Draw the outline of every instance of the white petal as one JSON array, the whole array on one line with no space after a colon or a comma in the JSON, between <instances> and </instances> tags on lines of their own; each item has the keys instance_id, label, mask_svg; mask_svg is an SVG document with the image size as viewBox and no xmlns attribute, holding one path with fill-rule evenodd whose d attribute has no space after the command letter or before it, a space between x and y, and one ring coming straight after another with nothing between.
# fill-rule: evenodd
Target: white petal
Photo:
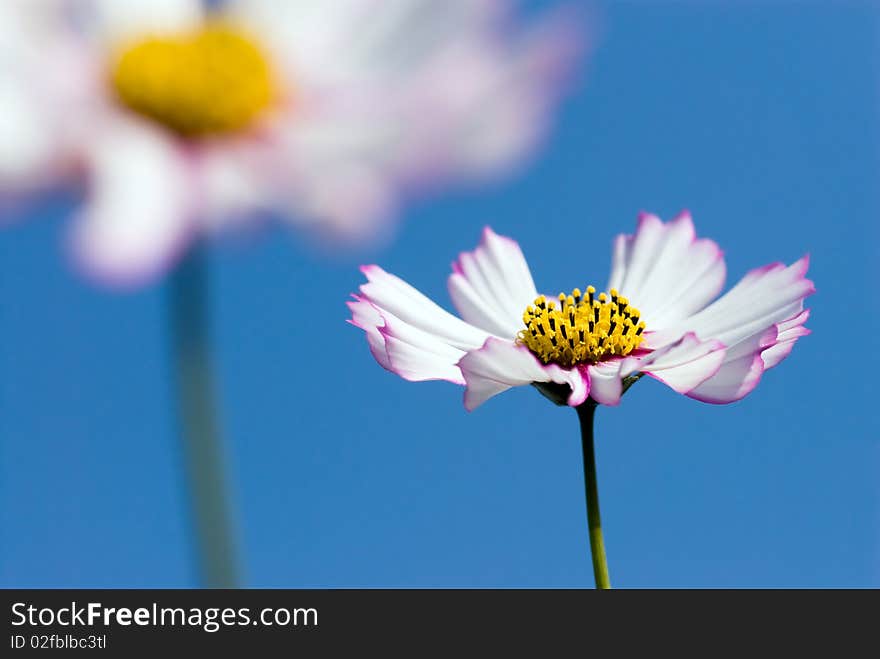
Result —
<instances>
[{"instance_id":1,"label":"white petal","mask_svg":"<svg viewBox=\"0 0 880 659\"><path fill-rule=\"evenodd\" d=\"M194 229L191 184L192 176L184 155L175 143L161 131L144 122L119 118L105 124L103 135L87 155L89 174L89 197L74 226L73 245L76 254L89 270L118 283L132 283L153 275L169 265L182 249Z\"/></svg>"},{"instance_id":2,"label":"white petal","mask_svg":"<svg viewBox=\"0 0 880 659\"><path fill-rule=\"evenodd\" d=\"M464 385L461 372L457 364L466 351L481 346L489 334L451 315L407 283L376 266L364 266L362 270L370 281L360 287L361 297L357 301L369 304L376 313L351 305L354 324L364 328L374 356L386 368L406 379L414 381L441 379ZM382 349L378 346L377 333L382 340Z\"/></svg>"},{"instance_id":3,"label":"white petal","mask_svg":"<svg viewBox=\"0 0 880 659\"><path fill-rule=\"evenodd\" d=\"M761 357L764 364L764 370L768 370L783 361L792 351L798 337L810 334L810 330L806 328L799 328L799 334L786 340L780 340L771 346L761 352Z\"/></svg>"},{"instance_id":4,"label":"white petal","mask_svg":"<svg viewBox=\"0 0 880 659\"><path fill-rule=\"evenodd\" d=\"M529 155L547 131L551 113L557 102L569 69L581 50L575 22L562 12L538 21L522 35L508 35L508 45L484 36L458 39L448 37L448 43L426 74L433 80L433 89L426 92L433 99L436 151L445 154L450 166L470 176L483 177L507 172L510 165Z\"/></svg>"},{"instance_id":5,"label":"white petal","mask_svg":"<svg viewBox=\"0 0 880 659\"><path fill-rule=\"evenodd\" d=\"M389 225L398 205L396 193L380 167L372 167L343 160L338 162L324 160L325 154L315 153L316 160L302 166L296 176L292 177L285 201L291 212L290 219L301 226L309 227L322 237L352 244L364 243L377 244L387 240L389 233ZM280 190L285 187L279 183ZM309 157L303 152L303 158Z\"/></svg>"},{"instance_id":6,"label":"white petal","mask_svg":"<svg viewBox=\"0 0 880 659\"><path fill-rule=\"evenodd\" d=\"M631 297L633 293L641 292L632 290L638 287L650 272L663 245L666 229L663 223L657 216L650 214L642 214L639 218L637 229L634 235L626 237L627 246L623 253L627 261L620 267L615 264L611 269L616 275L616 279L609 282L609 289L613 287ZM638 296L640 306L645 306L649 301Z\"/></svg>"},{"instance_id":7,"label":"white petal","mask_svg":"<svg viewBox=\"0 0 880 659\"><path fill-rule=\"evenodd\" d=\"M448 280L448 290L454 306L460 315L472 324L496 335L510 337L515 335L510 322L505 318L503 313L498 312L494 307L486 304L483 299L473 288L465 277L457 273L453 273Z\"/></svg>"},{"instance_id":8,"label":"white petal","mask_svg":"<svg viewBox=\"0 0 880 659\"><path fill-rule=\"evenodd\" d=\"M538 296L528 265L518 244L512 239L497 235L488 226L484 230L481 243L474 251L462 253L454 266L455 272L449 277L448 286L453 303L464 320L496 335L513 338L522 327L522 315L527 306Z\"/></svg>"},{"instance_id":9,"label":"white petal","mask_svg":"<svg viewBox=\"0 0 880 659\"><path fill-rule=\"evenodd\" d=\"M54 127L44 107L24 88L3 77L0 72L0 145L0 184L26 187L39 184L47 169L52 167L57 144L52 138Z\"/></svg>"},{"instance_id":10,"label":"white petal","mask_svg":"<svg viewBox=\"0 0 880 659\"><path fill-rule=\"evenodd\" d=\"M674 220L665 224L654 215L644 214L640 217L636 234L632 236L618 236L614 244L612 270L608 287L617 289L631 301L632 305L639 309L650 328L655 330L672 324L696 312L710 302L722 288L726 270L721 251L715 243L706 239L697 239L690 214L685 211Z\"/></svg>"},{"instance_id":11,"label":"white petal","mask_svg":"<svg viewBox=\"0 0 880 659\"><path fill-rule=\"evenodd\" d=\"M384 319L376 308L368 302L356 295L354 300L348 301L347 305L351 311L352 317L348 322L364 330L366 335L370 350L377 362L385 369L392 370L391 365L385 346L385 339L379 330L385 323Z\"/></svg>"},{"instance_id":12,"label":"white petal","mask_svg":"<svg viewBox=\"0 0 880 659\"><path fill-rule=\"evenodd\" d=\"M231 9L269 39L290 69L292 120L280 129L279 149L287 153L282 190L290 191L286 201L297 217L319 229L329 226L331 237L361 241L386 235L390 220L410 191L436 190L439 184L506 173L525 156L545 129L562 87L558 72L574 59L570 23L520 30L506 18L510 5L492 0L399 0L272 3L267 0L237 0Z\"/></svg>"},{"instance_id":13,"label":"white petal","mask_svg":"<svg viewBox=\"0 0 880 659\"><path fill-rule=\"evenodd\" d=\"M810 334L810 330L802 326L809 317L809 310L805 310L791 319L776 325L778 333L775 344L760 352L766 370L775 367L790 354L798 338Z\"/></svg>"},{"instance_id":14,"label":"white petal","mask_svg":"<svg viewBox=\"0 0 880 659\"><path fill-rule=\"evenodd\" d=\"M347 303L353 315L349 322L365 331L371 353L381 366L405 379L412 381L445 380L458 384L465 384L457 363L466 352L449 344L446 339L413 326L397 317L387 310L377 308L363 297L355 296L355 300Z\"/></svg>"},{"instance_id":15,"label":"white petal","mask_svg":"<svg viewBox=\"0 0 880 659\"><path fill-rule=\"evenodd\" d=\"M787 320L803 311L803 299L815 291L813 283L804 277L808 267L808 258L804 257L787 268L782 264L774 264L751 271L734 287L711 305L674 327L663 330L651 339L659 344L686 331L692 331L704 339L714 338L720 340L730 349L749 337L761 333L776 323Z\"/></svg>"},{"instance_id":16,"label":"white petal","mask_svg":"<svg viewBox=\"0 0 880 659\"><path fill-rule=\"evenodd\" d=\"M764 372L780 363L791 351L797 339L810 333L803 325L809 317L809 311L803 311L803 298L774 311L776 315L784 316L784 320L768 324L766 315L757 321L743 323L750 333L744 337L742 331L729 331L723 335L734 338L736 342L728 347L726 356L717 373L688 393L692 397L707 402L722 404L740 400L757 386ZM806 261L798 263L794 270L782 268L768 268L748 274L745 287L760 286L766 272L773 271L783 275L791 275L803 281L806 265ZM812 283L808 282L811 291Z\"/></svg>"},{"instance_id":17,"label":"white petal","mask_svg":"<svg viewBox=\"0 0 880 659\"><path fill-rule=\"evenodd\" d=\"M68 173L73 138L89 120L98 85L103 86L103 72L97 70L91 50L64 20L62 1L58 0L3 0L0 4L0 146L0 184L15 189L34 188L54 181L57 176Z\"/></svg>"},{"instance_id":18,"label":"white petal","mask_svg":"<svg viewBox=\"0 0 880 659\"><path fill-rule=\"evenodd\" d=\"M715 373L699 385L684 393L698 400L718 404L725 404L739 400L752 391L757 386L766 367L762 359L762 353L769 347L775 345L778 335L777 327L773 325L752 334L726 350L725 358Z\"/></svg>"},{"instance_id":19,"label":"white petal","mask_svg":"<svg viewBox=\"0 0 880 659\"><path fill-rule=\"evenodd\" d=\"M83 3L92 11L91 17L100 33L106 39L117 42L158 33L171 33L192 30L200 24L204 16L204 11L200 0L87 0Z\"/></svg>"},{"instance_id":20,"label":"white petal","mask_svg":"<svg viewBox=\"0 0 880 659\"><path fill-rule=\"evenodd\" d=\"M362 243L366 241L377 243L387 236L386 229L399 203L397 151L405 144L405 126L387 113L388 98L368 98L366 107L360 102L334 90L329 93L330 98L310 99L308 90L299 90L295 106L275 118L268 141L275 156L266 159L270 166L261 166L260 175L276 192L277 199L287 205L289 220L309 227L330 238Z\"/></svg>"},{"instance_id":21,"label":"white petal","mask_svg":"<svg viewBox=\"0 0 880 659\"><path fill-rule=\"evenodd\" d=\"M393 372L410 381L445 380L458 384L464 384L464 380L457 364L466 352L450 345L440 337L415 327L393 316L388 311L383 311L384 326L378 330L385 339L385 349Z\"/></svg>"},{"instance_id":22,"label":"white petal","mask_svg":"<svg viewBox=\"0 0 880 659\"><path fill-rule=\"evenodd\" d=\"M481 348L467 352L458 363L467 385L464 401L465 407L471 411L492 397L514 386L519 386L537 382L552 382L567 385L572 389L567 404L577 406L584 402L589 394L589 380L579 368L566 369L554 364L544 365L524 346L517 344L513 341L490 337Z\"/></svg>"},{"instance_id":23,"label":"white petal","mask_svg":"<svg viewBox=\"0 0 880 659\"><path fill-rule=\"evenodd\" d=\"M615 406L619 404L622 393L622 377L621 373L622 361L596 363L588 367L590 387L590 397L601 404Z\"/></svg>"},{"instance_id":24,"label":"white petal","mask_svg":"<svg viewBox=\"0 0 880 659\"><path fill-rule=\"evenodd\" d=\"M41 39L59 35L63 29L64 7L63 0L3 0L0 4L0 62L17 54L27 56L33 54L35 49L48 44L34 44L34 36Z\"/></svg>"},{"instance_id":25,"label":"white petal","mask_svg":"<svg viewBox=\"0 0 880 659\"><path fill-rule=\"evenodd\" d=\"M760 355L745 355L729 362L725 363L713 377L691 390L687 395L700 401L717 404L725 404L739 400L752 391L757 385L764 370L764 365Z\"/></svg>"},{"instance_id":26,"label":"white petal","mask_svg":"<svg viewBox=\"0 0 880 659\"><path fill-rule=\"evenodd\" d=\"M387 312L413 327L438 337L450 345L463 350L469 350L483 345L488 333L473 326L450 314L420 292L399 278L386 272L378 266L372 265L361 267L369 281L360 287L361 295L382 313Z\"/></svg>"},{"instance_id":27,"label":"white petal","mask_svg":"<svg viewBox=\"0 0 880 659\"><path fill-rule=\"evenodd\" d=\"M603 362L589 366L590 384L590 396L599 403L607 405L618 405L622 392L622 379L634 373L641 372L650 375L663 382L679 393L685 393L708 378L717 371L725 353L724 346L716 341L701 342L692 334L688 334L675 343L645 355Z\"/></svg>"},{"instance_id":28,"label":"white petal","mask_svg":"<svg viewBox=\"0 0 880 659\"><path fill-rule=\"evenodd\" d=\"M680 341L653 353L640 370L661 381L678 393L687 393L717 373L727 353L725 346L717 340L701 341L692 333L687 333Z\"/></svg>"},{"instance_id":29,"label":"white petal","mask_svg":"<svg viewBox=\"0 0 880 659\"><path fill-rule=\"evenodd\" d=\"M234 0L229 3L231 12L257 28L261 34L266 34L273 45L296 65L307 70L322 69L321 74L338 80L344 77L355 79L367 76L382 76L418 68L438 50L449 47L451 43L475 32L481 33L488 28L487 22L497 14L498 3L472 0L384 0L379 6L372 0L337 0L322 2L317 0L281 3L270 0Z\"/></svg>"},{"instance_id":30,"label":"white petal","mask_svg":"<svg viewBox=\"0 0 880 659\"><path fill-rule=\"evenodd\" d=\"M277 207L277 196L265 173L269 160L260 145L246 140L229 140L206 143L198 150L190 154L198 180L196 184L202 195L202 215L199 219L206 229L214 230L252 219L255 213L269 211Z\"/></svg>"},{"instance_id":31,"label":"white petal","mask_svg":"<svg viewBox=\"0 0 880 659\"><path fill-rule=\"evenodd\" d=\"M734 402L751 392L759 382L765 369L777 365L790 351L795 340L806 332L802 326L808 315L803 313L804 298L814 291L813 283L805 277L809 262L806 257L788 267L778 263L751 271L727 293L710 306L681 323L679 327L661 331L647 342L662 343L685 329L702 338L718 340L726 346L725 356L716 373L686 393L695 399L718 404Z\"/></svg>"},{"instance_id":32,"label":"white petal","mask_svg":"<svg viewBox=\"0 0 880 659\"><path fill-rule=\"evenodd\" d=\"M782 339L784 335L787 337L801 328L810 317L810 310L808 309L784 321L777 323L777 327L779 334L779 338Z\"/></svg>"},{"instance_id":33,"label":"white petal","mask_svg":"<svg viewBox=\"0 0 880 659\"><path fill-rule=\"evenodd\" d=\"M465 384L457 363L466 352L449 343L445 338L425 331L402 320L387 310L378 308L363 297L355 296L355 300L347 303L352 313L352 317L349 322L365 331L371 353L381 366L405 379L412 381L445 380L458 384Z\"/></svg>"},{"instance_id":34,"label":"white petal","mask_svg":"<svg viewBox=\"0 0 880 659\"><path fill-rule=\"evenodd\" d=\"M348 44L361 31L365 21L375 10L374 0L304 0L281 2L274 0L229 0L225 5L225 11L234 21L246 25L266 43L282 64L288 67L293 75L308 82L313 72L333 79L348 68L340 66L347 56Z\"/></svg>"},{"instance_id":35,"label":"white petal","mask_svg":"<svg viewBox=\"0 0 880 659\"><path fill-rule=\"evenodd\" d=\"M607 289L616 288L619 292L622 285L630 258L632 243L632 237L625 234L618 234L613 241L611 271L608 282Z\"/></svg>"}]
</instances>

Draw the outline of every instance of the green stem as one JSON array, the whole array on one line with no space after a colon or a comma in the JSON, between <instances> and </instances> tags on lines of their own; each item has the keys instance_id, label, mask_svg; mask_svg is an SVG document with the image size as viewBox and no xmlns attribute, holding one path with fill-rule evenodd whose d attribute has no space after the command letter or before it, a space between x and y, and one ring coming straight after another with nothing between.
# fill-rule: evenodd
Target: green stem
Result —
<instances>
[{"instance_id":1,"label":"green stem","mask_svg":"<svg viewBox=\"0 0 880 659\"><path fill-rule=\"evenodd\" d=\"M205 254L196 246L170 277L169 307L173 352L185 464L194 522L201 583L208 588L239 588L238 564L226 484L223 446L217 415L209 342L209 321Z\"/></svg>"},{"instance_id":2,"label":"green stem","mask_svg":"<svg viewBox=\"0 0 880 659\"><path fill-rule=\"evenodd\" d=\"M598 492L593 429L594 414L597 405L591 398L576 408L580 424L583 456L587 517L594 575L597 589L611 589L601 523Z\"/></svg>"}]
</instances>

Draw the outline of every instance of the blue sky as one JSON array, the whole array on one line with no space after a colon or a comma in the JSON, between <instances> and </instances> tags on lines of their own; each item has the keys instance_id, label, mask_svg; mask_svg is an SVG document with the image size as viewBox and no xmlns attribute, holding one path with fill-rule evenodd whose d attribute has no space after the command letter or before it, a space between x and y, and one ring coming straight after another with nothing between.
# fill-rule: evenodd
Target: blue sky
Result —
<instances>
[{"instance_id":1,"label":"blue sky","mask_svg":"<svg viewBox=\"0 0 880 659\"><path fill-rule=\"evenodd\" d=\"M880 586L880 441L871 377L878 361L869 347L878 329L878 146L877 11L865 3L606 3L600 39L541 156L525 171L488 189L450 194L410 207L395 243L378 251L328 256L277 228L245 241L230 238L211 246L214 328L230 468L248 586L591 586L576 417L525 387L494 399L472 414L463 411L460 388L444 383L408 384L376 366L359 331L346 324L345 299L361 282L358 263L377 262L448 305L444 279L457 252L475 246L484 223L519 240L544 291L606 283L613 235L632 230L639 209L668 217L688 207L701 234L716 239L725 251L730 279L767 262L812 254L812 333L744 402L722 407L697 403L648 380L637 384L617 409L601 409L596 417L600 490L612 582L618 586ZM78 277L62 255L61 239L71 199L42 199L29 218L0 235L0 586L194 587L196 575L171 389L164 283L129 294L107 292Z\"/></svg>"}]
</instances>

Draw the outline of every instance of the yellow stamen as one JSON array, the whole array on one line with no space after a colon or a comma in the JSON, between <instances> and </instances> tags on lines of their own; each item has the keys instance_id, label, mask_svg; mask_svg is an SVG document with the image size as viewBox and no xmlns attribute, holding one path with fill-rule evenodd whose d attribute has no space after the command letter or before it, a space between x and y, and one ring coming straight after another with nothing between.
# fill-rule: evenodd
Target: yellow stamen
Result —
<instances>
[{"instance_id":1,"label":"yellow stamen","mask_svg":"<svg viewBox=\"0 0 880 659\"><path fill-rule=\"evenodd\" d=\"M212 21L192 33L169 36L151 36L129 44L120 51L111 70L111 84L118 98L131 109L156 121L184 136L200 136L233 132L246 128L272 102L275 90L270 66L262 50L252 38L226 23Z\"/></svg>"},{"instance_id":2,"label":"yellow stamen","mask_svg":"<svg viewBox=\"0 0 880 659\"><path fill-rule=\"evenodd\" d=\"M586 290L586 297L582 299L580 290L575 288L569 296L563 293L559 295L560 308L555 309L552 302L546 303L545 296L540 296L524 311L523 320L526 328L519 333L518 342L525 345L546 364L551 362L566 366L584 363L595 363L616 356L625 356L633 352L643 342L644 321L640 321L640 312L629 304L629 300L613 288L608 296L603 292L594 298L596 288L589 286Z\"/></svg>"}]
</instances>

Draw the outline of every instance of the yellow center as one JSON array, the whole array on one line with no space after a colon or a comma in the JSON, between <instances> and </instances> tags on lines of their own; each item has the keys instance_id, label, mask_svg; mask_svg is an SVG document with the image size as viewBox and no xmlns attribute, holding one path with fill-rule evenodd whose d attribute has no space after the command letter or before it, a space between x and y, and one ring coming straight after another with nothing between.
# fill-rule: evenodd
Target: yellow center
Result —
<instances>
[{"instance_id":1,"label":"yellow center","mask_svg":"<svg viewBox=\"0 0 880 659\"><path fill-rule=\"evenodd\" d=\"M131 109L158 122L183 136L199 136L234 132L245 128L272 102L274 91L273 78L267 59L259 46L248 36L226 23L211 21L194 32L172 36L153 36L131 43L119 53L111 70L111 84L118 98Z\"/></svg>"},{"instance_id":2,"label":"yellow center","mask_svg":"<svg viewBox=\"0 0 880 659\"><path fill-rule=\"evenodd\" d=\"M525 345L546 364L551 362L566 366L584 363L594 363L616 356L626 356L641 345L645 323L640 320L640 312L628 304L627 298L621 296L612 288L609 295L603 292L596 297L594 287L589 285L583 297L579 289L574 289L570 295L560 294L558 304L540 295L524 312L523 319L526 328L519 333L518 342Z\"/></svg>"}]
</instances>

